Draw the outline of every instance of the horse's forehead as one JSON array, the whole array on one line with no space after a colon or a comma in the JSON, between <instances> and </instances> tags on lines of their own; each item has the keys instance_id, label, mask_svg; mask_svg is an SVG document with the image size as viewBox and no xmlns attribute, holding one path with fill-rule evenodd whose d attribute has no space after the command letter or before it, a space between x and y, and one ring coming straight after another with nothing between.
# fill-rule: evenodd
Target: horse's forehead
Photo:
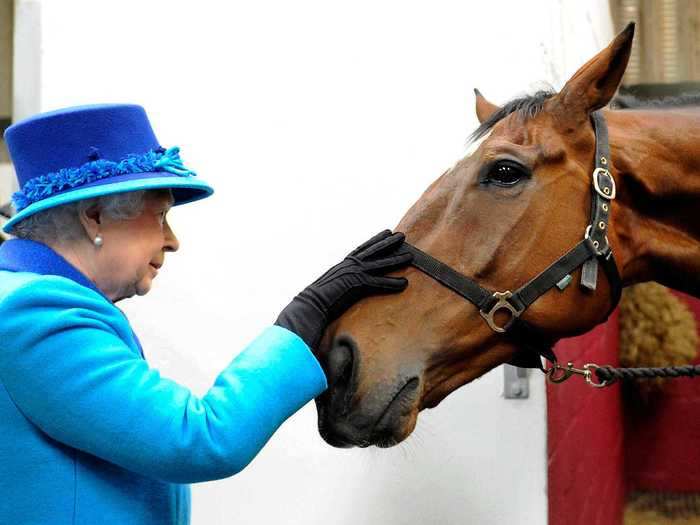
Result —
<instances>
[{"instance_id":1,"label":"horse's forehead","mask_svg":"<svg viewBox=\"0 0 700 525\"><path fill-rule=\"evenodd\" d=\"M562 149L566 146L565 138L555 124L555 120L549 115L542 113L534 117L526 118L517 114L510 115L496 125L489 136L481 145L482 157L488 160L502 153L511 153L520 157L534 165L537 161L549 158L561 158Z\"/></svg>"},{"instance_id":2,"label":"horse's forehead","mask_svg":"<svg viewBox=\"0 0 700 525\"><path fill-rule=\"evenodd\" d=\"M542 152L542 147L540 143L529 143L516 141L507 136L499 136L495 135L488 141L484 143L478 160L482 162L492 162L504 155L509 155L517 158L529 165L533 164Z\"/></svg>"},{"instance_id":3,"label":"horse's forehead","mask_svg":"<svg viewBox=\"0 0 700 525\"><path fill-rule=\"evenodd\" d=\"M456 187L464 185L465 177L468 173L474 174L482 164L495 161L505 155L515 157L533 169L544 164L560 161L568 157L567 136L558 127L556 118L545 111L532 117L526 117L516 113L509 115L494 125L484 136L471 146L469 151L432 184L424 196L428 202L439 196L444 196L445 192L454 192Z\"/></svg>"}]
</instances>

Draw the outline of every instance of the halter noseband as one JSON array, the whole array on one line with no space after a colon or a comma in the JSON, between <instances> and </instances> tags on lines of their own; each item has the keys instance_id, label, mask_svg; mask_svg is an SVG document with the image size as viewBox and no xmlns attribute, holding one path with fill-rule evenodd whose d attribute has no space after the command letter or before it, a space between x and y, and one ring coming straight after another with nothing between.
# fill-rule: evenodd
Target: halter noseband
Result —
<instances>
[{"instance_id":1,"label":"halter noseband","mask_svg":"<svg viewBox=\"0 0 700 525\"><path fill-rule=\"evenodd\" d=\"M403 246L401 251L414 254L412 265L475 305L491 329L514 339L520 348L511 364L525 367L542 368L540 355L555 363L557 361L552 349L554 341L538 329L520 319L527 308L546 292L555 286L562 292L571 281L571 272L582 266L580 285L591 292L596 289L599 262L602 266L609 281L612 299L611 307L606 316L610 314L619 301L622 289L620 276L606 235L611 204L616 195L615 181L608 168L610 158L607 126L601 112L593 112L590 117L593 123L596 143L595 169L592 174L592 185L591 218L581 241L542 272L515 291L494 292L484 288L476 282L407 242ZM502 310L508 311L510 317L504 325L497 325L494 314Z\"/></svg>"}]
</instances>

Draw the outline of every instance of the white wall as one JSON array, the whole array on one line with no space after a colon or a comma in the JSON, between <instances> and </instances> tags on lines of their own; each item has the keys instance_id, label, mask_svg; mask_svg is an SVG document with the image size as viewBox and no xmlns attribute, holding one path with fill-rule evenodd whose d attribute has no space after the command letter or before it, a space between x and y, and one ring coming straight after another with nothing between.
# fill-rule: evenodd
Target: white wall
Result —
<instances>
[{"instance_id":1,"label":"white wall","mask_svg":"<svg viewBox=\"0 0 700 525\"><path fill-rule=\"evenodd\" d=\"M222 367L277 314L292 296L356 245L384 227L393 227L425 187L463 153L466 136L475 126L472 89L477 87L498 103L547 81L556 87L612 35L606 2L563 0L460 2L296 1L221 2L54 0L18 0L18 4L41 5L40 71L27 89L43 111L74 104L123 101L144 104L163 146L180 145L183 159L218 190L212 199L174 210L170 220L181 240L181 253L170 256L150 295L123 303L152 363L198 393L204 393ZM546 522L546 432L543 378L533 376L529 401L503 400L500 369L447 398L437 409L422 414L413 438L393 450L338 450L323 444L315 429L315 409L311 403L285 424L247 470L231 479L193 487L193 524L266 523L343 524L494 523L541 524Z\"/></svg>"},{"instance_id":2,"label":"white wall","mask_svg":"<svg viewBox=\"0 0 700 525\"><path fill-rule=\"evenodd\" d=\"M12 38L13 0L0 0L0 118L5 118L9 117L11 113L12 73L11 69L12 59Z\"/></svg>"}]
</instances>

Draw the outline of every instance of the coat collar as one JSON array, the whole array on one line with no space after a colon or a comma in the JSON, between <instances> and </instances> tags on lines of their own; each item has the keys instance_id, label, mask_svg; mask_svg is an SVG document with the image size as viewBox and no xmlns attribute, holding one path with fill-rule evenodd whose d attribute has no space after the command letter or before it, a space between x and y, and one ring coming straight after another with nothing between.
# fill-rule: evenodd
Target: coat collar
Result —
<instances>
[{"instance_id":1,"label":"coat collar","mask_svg":"<svg viewBox=\"0 0 700 525\"><path fill-rule=\"evenodd\" d=\"M1 243L0 248L0 270L7 270L17 272L25 271L45 275L53 275L67 278L98 293L111 303L110 299L99 290L91 280L50 247L42 243L26 239L12 239Z\"/></svg>"},{"instance_id":2,"label":"coat collar","mask_svg":"<svg viewBox=\"0 0 700 525\"><path fill-rule=\"evenodd\" d=\"M91 280L50 247L42 243L26 239L13 239L3 242L0 246L0 270L4 270L16 272L29 272L44 275L51 275L63 277L71 280L94 291L99 294L112 304L114 303L103 293L97 287ZM141 345L136 335L132 330L133 336L143 357L143 351ZM122 314L126 318L124 312L117 308Z\"/></svg>"}]
</instances>

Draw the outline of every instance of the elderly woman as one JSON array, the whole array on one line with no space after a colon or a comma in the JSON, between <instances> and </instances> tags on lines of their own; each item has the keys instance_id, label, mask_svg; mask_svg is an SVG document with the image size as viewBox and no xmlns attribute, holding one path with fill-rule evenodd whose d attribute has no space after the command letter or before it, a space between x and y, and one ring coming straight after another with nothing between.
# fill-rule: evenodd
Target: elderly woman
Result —
<instances>
[{"instance_id":1,"label":"elderly woman","mask_svg":"<svg viewBox=\"0 0 700 525\"><path fill-rule=\"evenodd\" d=\"M200 398L149 366L125 315L114 305L123 298L147 294L168 253L177 251L180 245L166 218L170 207L208 197L214 190L183 165L176 148L164 149L159 144L142 107L122 104L82 106L41 114L9 127L5 135L21 188L12 198L17 212L3 229L17 237L0 245L0 489L0 524L177 524L190 522L189 483L229 477L245 467L285 419L326 388L325 376L313 353L326 325L356 301L371 294L401 292L407 281L383 275L410 262L410 256L396 254L404 235L385 231L370 239L293 299L273 324L230 362L205 396Z\"/></svg>"}]
</instances>

